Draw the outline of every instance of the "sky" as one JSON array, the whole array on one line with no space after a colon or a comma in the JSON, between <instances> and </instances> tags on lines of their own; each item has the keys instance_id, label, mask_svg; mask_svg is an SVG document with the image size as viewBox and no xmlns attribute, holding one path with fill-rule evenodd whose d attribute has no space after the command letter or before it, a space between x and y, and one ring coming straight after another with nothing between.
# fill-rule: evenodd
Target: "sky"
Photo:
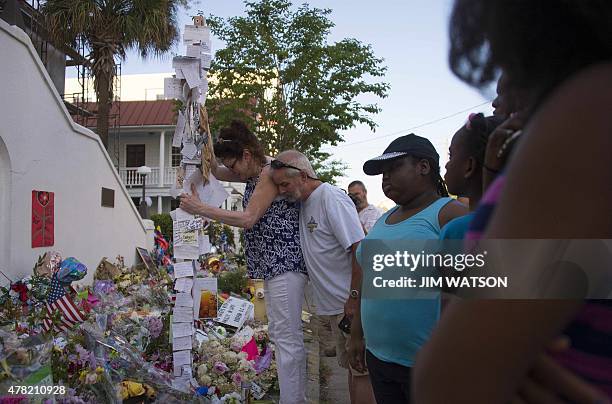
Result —
<instances>
[{"instance_id":1,"label":"sky","mask_svg":"<svg viewBox=\"0 0 612 404\"><path fill-rule=\"evenodd\" d=\"M331 43L346 38L355 38L364 43L371 44L375 55L383 59L388 69L384 79L391 87L386 99L366 96L360 99L365 102L375 101L383 111L373 117L378 126L374 133L366 126L359 126L342 132L345 142L337 146L323 148L348 166L345 177L338 179L338 185L344 188L353 180L361 180L367 186L369 203L391 207L393 203L384 196L381 187L381 176L366 176L361 169L367 159L380 155L393 139L410 132L429 138L439 152L442 170L448 159L448 147L453 134L464 124L470 112L492 113L490 102L492 94L485 95L469 87L454 76L447 65L448 33L447 25L452 5L452 0L379 0L375 2L360 0L311 0L307 2L313 7L332 9L331 19L335 24L328 39ZM224 17L244 14L244 3L240 0L199 0L188 10L182 10L179 17L179 27L191 23L191 17L201 10L205 16L212 14ZM141 60L135 52L130 52L126 60L122 62L122 74L159 73L172 71L171 64L172 54L156 59ZM213 51L222 47L222 43L213 36L212 41ZM184 46L180 43L172 52L176 54L185 54ZM295 1L296 6L304 1Z\"/></svg>"}]
</instances>

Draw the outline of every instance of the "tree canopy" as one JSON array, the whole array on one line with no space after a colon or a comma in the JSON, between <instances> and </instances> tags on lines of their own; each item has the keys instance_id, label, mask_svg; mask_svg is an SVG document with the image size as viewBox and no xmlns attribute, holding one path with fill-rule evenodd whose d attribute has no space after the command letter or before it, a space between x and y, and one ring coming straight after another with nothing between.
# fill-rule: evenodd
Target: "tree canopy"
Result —
<instances>
[{"instance_id":1,"label":"tree canopy","mask_svg":"<svg viewBox=\"0 0 612 404\"><path fill-rule=\"evenodd\" d=\"M214 78L210 83L208 104L212 120L213 131L237 118L244 120L254 131L269 154L274 155L285 149L297 149L310 157L320 177L329 181L342 174L343 166L339 160L329 160L330 154L320 151L323 145L336 145L344 140L340 132L362 123L375 130L376 124L372 116L380 111L377 105L362 102L363 95L372 94L382 98L386 97L389 85L379 80L387 72L382 59L375 57L371 46L350 37L331 44L327 39L334 25L330 18L331 10L312 8L306 4L296 7L288 0L245 1L246 15L228 18L210 17L208 22L213 34L224 43L225 47L216 51L210 72Z\"/></svg>"}]
</instances>

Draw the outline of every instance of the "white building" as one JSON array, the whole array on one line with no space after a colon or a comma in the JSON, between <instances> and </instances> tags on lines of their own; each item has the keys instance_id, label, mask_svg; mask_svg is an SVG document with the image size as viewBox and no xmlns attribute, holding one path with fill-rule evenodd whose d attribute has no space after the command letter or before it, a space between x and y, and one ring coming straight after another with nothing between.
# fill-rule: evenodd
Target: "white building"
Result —
<instances>
[{"instance_id":1,"label":"white building","mask_svg":"<svg viewBox=\"0 0 612 404\"><path fill-rule=\"evenodd\" d=\"M138 167L145 165L152 169L152 173L146 176L146 196L152 198L152 205L149 209L149 213L167 213L178 207L178 200L171 197L170 190L176 178L176 170L181 161L180 148L172 148L172 139L175 128L176 114L174 110L174 100L156 100L154 101L123 101L114 103L110 113L112 125L109 135L109 153L120 176L135 204L138 205L142 195L142 178L136 172ZM245 184L224 182L224 186L230 195L222 207L226 209L242 210L242 200ZM82 123L86 126L92 128L96 126L95 118L88 118ZM95 112L95 104L87 104L86 109ZM78 122L82 117L73 117Z\"/></svg>"},{"instance_id":2,"label":"white building","mask_svg":"<svg viewBox=\"0 0 612 404\"><path fill-rule=\"evenodd\" d=\"M123 75L120 79L119 94L115 95L116 100L110 112L109 153L134 202L138 205L142 194L142 180L136 172L136 168L143 165L152 168L152 173L146 177L146 195L152 199L152 205L148 213L166 213L178 207L178 202L170 196L170 189L176 177L176 169L180 164L181 157L179 148L172 148L172 138L175 130L176 116L173 100L165 100L163 93L164 77L171 77L173 73ZM226 209L242 210L243 183L223 183L230 196L222 207ZM66 78L65 94L82 94L83 90L77 78ZM74 120L90 128L96 128L95 118L75 116ZM91 79L84 91L84 99L96 99ZM87 103L85 109L95 112L95 104Z\"/></svg>"},{"instance_id":3,"label":"white building","mask_svg":"<svg viewBox=\"0 0 612 404\"><path fill-rule=\"evenodd\" d=\"M73 121L28 36L20 29L0 19L0 59L2 63L0 82L0 178L0 270L14 280L30 274L38 256L49 250L56 250L64 256L74 256L90 268L85 282L90 282L96 267L102 257L113 259L118 254L123 255L128 266L136 261L136 247L152 248L152 228L142 221L108 154L97 135ZM54 192L54 242L50 246L33 248L33 219L32 194L33 190Z\"/></svg>"}]
</instances>

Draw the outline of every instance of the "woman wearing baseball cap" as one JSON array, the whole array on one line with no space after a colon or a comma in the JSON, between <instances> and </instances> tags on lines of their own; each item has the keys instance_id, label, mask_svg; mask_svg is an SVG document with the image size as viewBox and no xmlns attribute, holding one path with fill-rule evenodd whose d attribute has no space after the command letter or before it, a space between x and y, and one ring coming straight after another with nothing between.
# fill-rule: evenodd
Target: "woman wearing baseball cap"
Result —
<instances>
[{"instance_id":1,"label":"woman wearing baseball cap","mask_svg":"<svg viewBox=\"0 0 612 404\"><path fill-rule=\"evenodd\" d=\"M438 239L441 227L451 220L467 213L467 208L449 197L443 180L440 174L439 155L429 140L414 134L410 134L395 139L380 156L372 158L364 164L363 169L367 175L382 175L382 187L386 196L398 204L379 219L364 240L413 240ZM366 361L377 403L405 403L410 401L410 374L417 352L427 340L439 317L440 309L440 297L436 296L429 299L374 299L361 297L361 311L353 318L350 357L352 366L359 370L364 369ZM363 271L372 271L372 264L359 259L361 252L358 248L357 257Z\"/></svg>"}]
</instances>

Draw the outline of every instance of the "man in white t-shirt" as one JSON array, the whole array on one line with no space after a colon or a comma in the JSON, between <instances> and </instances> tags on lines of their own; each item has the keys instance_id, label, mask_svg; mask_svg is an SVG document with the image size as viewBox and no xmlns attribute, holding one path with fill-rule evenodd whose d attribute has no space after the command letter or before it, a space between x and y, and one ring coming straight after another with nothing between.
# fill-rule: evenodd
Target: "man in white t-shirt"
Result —
<instances>
[{"instance_id":1,"label":"man in white t-shirt","mask_svg":"<svg viewBox=\"0 0 612 404\"><path fill-rule=\"evenodd\" d=\"M291 200L301 201L300 216L300 242L313 291L316 314L322 317L329 317L336 337L336 351L339 365L348 369L349 387L352 403L371 403L375 401L367 373L359 373L349 367L347 349L349 335L341 332L338 326L345 315L349 320L359 308L360 300L362 274L359 268L354 262L354 254L358 244L365 236L354 203L343 190L319 180L306 156L294 150L281 152L271 164L273 181L278 185L280 194Z\"/></svg>"},{"instance_id":2,"label":"man in white t-shirt","mask_svg":"<svg viewBox=\"0 0 612 404\"><path fill-rule=\"evenodd\" d=\"M368 202L367 197L367 190L364 184L360 181L356 180L351 182L348 187L348 194L355 204L359 217L361 223L366 234L367 234L381 216L382 212L376 207Z\"/></svg>"}]
</instances>

